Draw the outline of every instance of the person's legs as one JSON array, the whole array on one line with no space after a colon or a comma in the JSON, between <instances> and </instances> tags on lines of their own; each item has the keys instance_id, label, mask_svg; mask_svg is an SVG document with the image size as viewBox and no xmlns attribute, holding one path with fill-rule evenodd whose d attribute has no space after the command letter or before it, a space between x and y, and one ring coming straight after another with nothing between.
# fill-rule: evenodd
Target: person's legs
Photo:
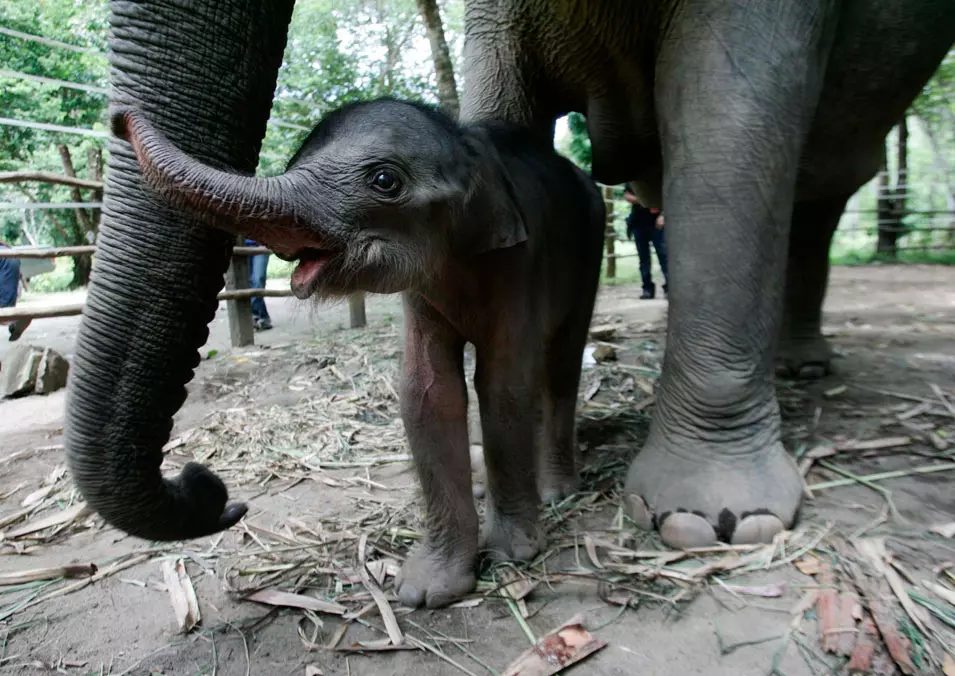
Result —
<instances>
[{"instance_id":1,"label":"person's legs","mask_svg":"<svg viewBox=\"0 0 955 676\"><path fill-rule=\"evenodd\" d=\"M0 308L12 308L16 306L19 288L20 276L20 259L0 259ZM12 320L8 327L10 341L17 341L23 333L32 322L29 318Z\"/></svg>"},{"instance_id":2,"label":"person's legs","mask_svg":"<svg viewBox=\"0 0 955 676\"><path fill-rule=\"evenodd\" d=\"M655 287L652 280L651 269L652 262L650 248L650 240L648 234L642 229L638 229L634 234L634 240L638 253L640 270L642 281L643 293L642 298L654 298Z\"/></svg>"},{"instance_id":3,"label":"person's legs","mask_svg":"<svg viewBox=\"0 0 955 676\"><path fill-rule=\"evenodd\" d=\"M663 289L666 294L668 287L668 258L664 230L660 229L654 229L652 237L653 244L658 258L664 279Z\"/></svg>"},{"instance_id":4,"label":"person's legs","mask_svg":"<svg viewBox=\"0 0 955 676\"><path fill-rule=\"evenodd\" d=\"M261 254L250 257L250 288L259 289L264 289L266 285L269 254ZM271 328L271 323L268 311L263 297L253 297L251 300L252 312L256 328L261 330Z\"/></svg>"}]
</instances>

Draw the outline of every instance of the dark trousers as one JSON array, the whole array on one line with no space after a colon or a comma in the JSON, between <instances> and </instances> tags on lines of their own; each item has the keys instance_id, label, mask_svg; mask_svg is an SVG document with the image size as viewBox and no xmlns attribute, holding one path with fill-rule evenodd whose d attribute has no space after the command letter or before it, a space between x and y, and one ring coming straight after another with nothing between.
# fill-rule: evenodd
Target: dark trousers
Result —
<instances>
[{"instance_id":1,"label":"dark trousers","mask_svg":"<svg viewBox=\"0 0 955 676\"><path fill-rule=\"evenodd\" d=\"M264 289L266 286L268 259L269 261L269 254L261 254L259 255L251 256L249 262L250 278L249 287L256 289ZM263 297L252 297L251 304L253 317L257 319L266 319L270 317Z\"/></svg>"},{"instance_id":2,"label":"dark trousers","mask_svg":"<svg viewBox=\"0 0 955 676\"><path fill-rule=\"evenodd\" d=\"M638 228L633 234L638 254L643 289L653 292L655 288L652 278L651 271L652 262L650 248L652 242L657 255L664 278L664 285L667 285L668 275L667 255L664 231L655 227L649 228Z\"/></svg>"}]
</instances>

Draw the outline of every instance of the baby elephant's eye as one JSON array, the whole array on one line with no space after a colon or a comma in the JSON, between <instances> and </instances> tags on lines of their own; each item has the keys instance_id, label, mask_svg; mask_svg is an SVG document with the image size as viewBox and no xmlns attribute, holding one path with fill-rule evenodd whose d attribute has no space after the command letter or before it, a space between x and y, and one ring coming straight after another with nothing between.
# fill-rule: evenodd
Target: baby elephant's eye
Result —
<instances>
[{"instance_id":1,"label":"baby elephant's eye","mask_svg":"<svg viewBox=\"0 0 955 676\"><path fill-rule=\"evenodd\" d=\"M400 189L400 182L395 172L387 168L383 168L375 171L372 177L371 185L374 189L383 194L391 196L395 195Z\"/></svg>"}]
</instances>

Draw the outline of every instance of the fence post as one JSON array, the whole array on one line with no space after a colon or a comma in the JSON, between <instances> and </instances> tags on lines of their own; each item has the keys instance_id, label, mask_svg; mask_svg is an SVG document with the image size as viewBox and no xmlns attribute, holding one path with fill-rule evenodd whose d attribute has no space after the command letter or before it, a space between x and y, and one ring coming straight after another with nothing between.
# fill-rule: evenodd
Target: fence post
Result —
<instances>
[{"instance_id":1,"label":"fence post","mask_svg":"<svg viewBox=\"0 0 955 676\"><path fill-rule=\"evenodd\" d=\"M366 326L365 297L364 292L359 291L353 293L348 296L349 313L350 321L350 328L361 328Z\"/></svg>"},{"instance_id":2,"label":"fence post","mask_svg":"<svg viewBox=\"0 0 955 676\"><path fill-rule=\"evenodd\" d=\"M613 226L614 218L613 211L614 207L612 190L612 186L603 186L606 214L606 228L605 233L607 261L605 273L608 279L613 279L616 275L616 265L615 250L616 232Z\"/></svg>"},{"instance_id":3,"label":"fence post","mask_svg":"<svg viewBox=\"0 0 955 676\"><path fill-rule=\"evenodd\" d=\"M254 344L254 327L250 298L227 300L227 307L229 322L231 343L233 347L242 347ZM233 255L228 269L226 273L226 289L231 290L245 289L249 288L250 265L248 256L239 256ZM244 237L238 236L235 244L241 247L244 243Z\"/></svg>"}]
</instances>

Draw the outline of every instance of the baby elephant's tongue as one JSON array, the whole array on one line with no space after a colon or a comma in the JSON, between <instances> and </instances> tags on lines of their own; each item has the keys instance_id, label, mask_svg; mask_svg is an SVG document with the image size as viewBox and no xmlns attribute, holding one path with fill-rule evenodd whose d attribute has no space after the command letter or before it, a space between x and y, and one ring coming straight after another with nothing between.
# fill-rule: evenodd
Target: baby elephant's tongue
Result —
<instances>
[{"instance_id":1,"label":"baby elephant's tongue","mask_svg":"<svg viewBox=\"0 0 955 676\"><path fill-rule=\"evenodd\" d=\"M319 255L301 259L291 276L291 288L295 296L300 299L305 299L311 295L316 285L317 280L328 259L328 255Z\"/></svg>"}]
</instances>

